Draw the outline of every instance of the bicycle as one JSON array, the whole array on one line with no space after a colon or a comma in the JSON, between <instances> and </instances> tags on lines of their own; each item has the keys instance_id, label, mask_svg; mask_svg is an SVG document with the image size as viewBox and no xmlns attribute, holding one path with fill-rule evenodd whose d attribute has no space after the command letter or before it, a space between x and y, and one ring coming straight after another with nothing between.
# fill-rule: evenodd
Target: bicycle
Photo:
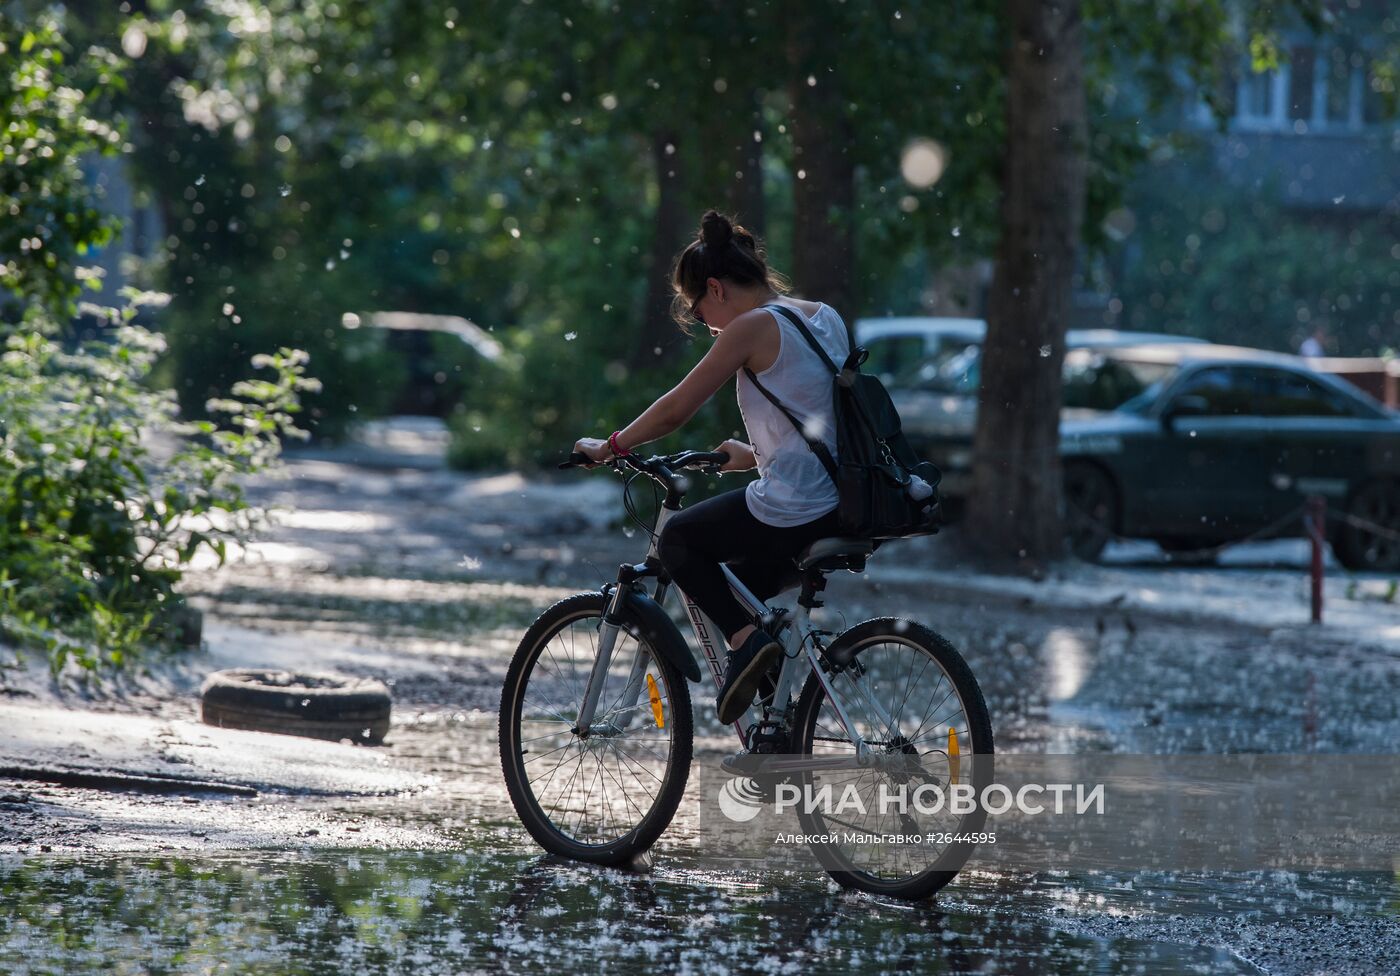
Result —
<instances>
[{"instance_id":1,"label":"bicycle","mask_svg":"<svg viewBox=\"0 0 1400 976\"><path fill-rule=\"evenodd\" d=\"M652 846L673 818L684 792L693 756L693 721L689 683L702 680L696 656L662 605L673 584L657 556L657 540L667 520L680 510L688 485L686 469L714 474L729 456L722 452L686 451L644 459L630 454L594 465L577 452L558 467L604 466L629 477L623 492L629 513L631 480L645 475L665 490L644 561L620 566L616 581L554 603L528 628L509 666L501 700L499 735L503 772L512 801L527 831L547 852L611 867L628 863ZM888 617L866 620L838 634L813 628L810 617L831 571L862 572L874 548L869 540L835 537L816 541L796 559L802 582L795 609L766 607L726 567L722 568L739 602L783 644L786 656L757 699L760 719L733 725L744 750L784 752L769 767L804 788L853 785L864 796L892 783L958 783L961 770L981 784L989 780L993 741L991 722L979 686L964 659L947 641L922 624ZM898 848L832 842L812 845L824 869L844 887L904 898L924 898L947 884L970 856L986 813L962 814L941 844ZM717 629L687 595L680 594L691 629L718 690L724 676ZM797 807L805 835L834 837L853 824L829 813ZM893 819L896 828L918 828L907 814Z\"/></svg>"}]
</instances>

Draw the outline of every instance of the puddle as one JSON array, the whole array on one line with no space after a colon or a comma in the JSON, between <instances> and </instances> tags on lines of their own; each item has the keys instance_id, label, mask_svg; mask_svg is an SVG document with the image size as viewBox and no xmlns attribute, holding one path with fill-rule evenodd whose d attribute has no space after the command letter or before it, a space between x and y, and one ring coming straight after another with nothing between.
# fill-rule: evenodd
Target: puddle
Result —
<instances>
[{"instance_id":1,"label":"puddle","mask_svg":"<svg viewBox=\"0 0 1400 976\"><path fill-rule=\"evenodd\" d=\"M1232 905L1217 904L1186 880L1167 878L1125 886L1122 879L1021 878L978 873L956 883L933 903L913 906L840 891L823 878L750 876L687 870L682 859L645 873L595 869L546 858L520 844L508 828L483 829L479 849L448 853L364 851L248 852L191 859L161 856L0 860L0 971L16 974L95 971L151 974L230 971L273 974L557 972L563 963L579 971L627 970L691 972L928 972L1261 973L1223 945L1202 940L1189 917L1268 915L1274 900L1287 898L1290 927L1306 912L1384 912L1397 896L1393 879L1317 887L1306 879L1261 876L1257 887L1230 882ZM1132 926L1153 918L1167 926L1145 937Z\"/></svg>"}]
</instances>

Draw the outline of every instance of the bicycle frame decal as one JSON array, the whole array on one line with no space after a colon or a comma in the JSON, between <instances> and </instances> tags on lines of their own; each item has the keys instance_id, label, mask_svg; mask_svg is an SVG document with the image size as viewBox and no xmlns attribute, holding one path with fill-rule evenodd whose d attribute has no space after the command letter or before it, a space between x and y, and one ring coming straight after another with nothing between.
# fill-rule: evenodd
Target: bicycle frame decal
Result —
<instances>
[{"instance_id":1,"label":"bicycle frame decal","mask_svg":"<svg viewBox=\"0 0 1400 976\"><path fill-rule=\"evenodd\" d=\"M711 635L719 635L713 623L690 597L677 587L686 609L692 629L708 663L717 688L722 686L724 669L721 663ZM727 566L721 565L721 570L740 602L748 612L757 617L767 612L767 607L760 601L738 580ZM727 645L723 651L728 654Z\"/></svg>"},{"instance_id":2,"label":"bicycle frame decal","mask_svg":"<svg viewBox=\"0 0 1400 976\"><path fill-rule=\"evenodd\" d=\"M705 657L717 688L722 684L723 672L718 659L718 655L710 639L710 626L705 616L695 603L681 591L681 595L684 602L693 631Z\"/></svg>"}]
</instances>

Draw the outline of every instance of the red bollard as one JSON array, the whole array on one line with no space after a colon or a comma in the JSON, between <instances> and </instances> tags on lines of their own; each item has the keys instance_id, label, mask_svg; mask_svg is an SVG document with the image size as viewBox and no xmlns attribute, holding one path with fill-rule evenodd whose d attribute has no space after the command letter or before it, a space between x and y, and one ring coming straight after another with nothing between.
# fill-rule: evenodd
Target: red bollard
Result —
<instances>
[{"instance_id":1,"label":"red bollard","mask_svg":"<svg viewBox=\"0 0 1400 976\"><path fill-rule=\"evenodd\" d=\"M1322 620L1323 596L1323 546L1325 542L1325 523L1326 503L1324 497L1313 495L1307 499L1305 519L1305 523L1311 542L1311 622L1320 624Z\"/></svg>"}]
</instances>

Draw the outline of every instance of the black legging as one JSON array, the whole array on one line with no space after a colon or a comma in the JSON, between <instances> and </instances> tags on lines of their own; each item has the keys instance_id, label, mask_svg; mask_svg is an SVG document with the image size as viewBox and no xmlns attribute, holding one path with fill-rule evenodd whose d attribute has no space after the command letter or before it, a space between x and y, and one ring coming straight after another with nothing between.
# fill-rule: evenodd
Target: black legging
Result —
<instances>
[{"instance_id":1,"label":"black legging","mask_svg":"<svg viewBox=\"0 0 1400 976\"><path fill-rule=\"evenodd\" d=\"M836 510L813 521L794 527L775 527L760 521L749 512L742 488L707 499L680 511L665 524L658 543L658 555L674 581L729 638L754 621L735 597L719 567L726 562L740 581L763 602L801 580L793 558L816 539L839 535Z\"/></svg>"}]
</instances>

